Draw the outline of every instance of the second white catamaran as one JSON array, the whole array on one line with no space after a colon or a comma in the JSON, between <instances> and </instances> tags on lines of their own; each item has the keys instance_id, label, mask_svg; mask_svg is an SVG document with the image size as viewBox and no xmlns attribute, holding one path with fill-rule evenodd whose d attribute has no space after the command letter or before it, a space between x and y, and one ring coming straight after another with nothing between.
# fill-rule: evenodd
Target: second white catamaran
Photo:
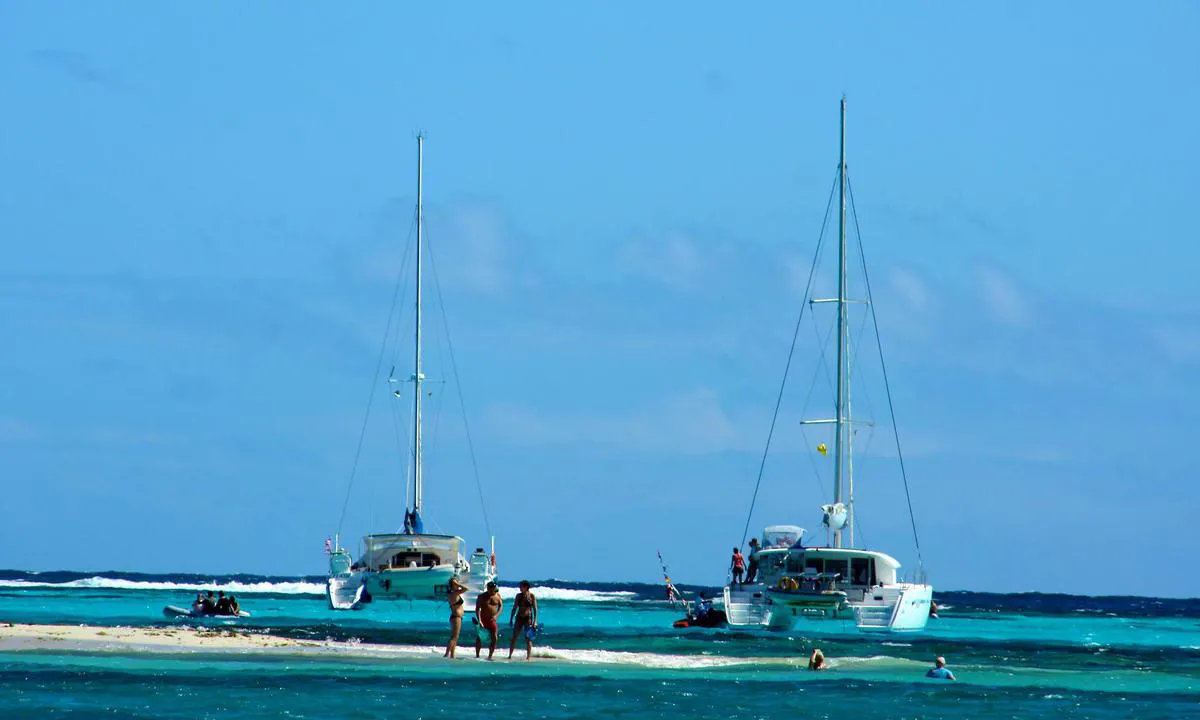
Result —
<instances>
[{"instance_id":1,"label":"second white catamaran","mask_svg":"<svg viewBox=\"0 0 1200 720\"><path fill-rule=\"evenodd\" d=\"M847 249L846 98L841 99L840 157L837 180L840 200L837 297L819 299L806 295L809 304L833 304L837 313L836 386L833 418L802 421L806 425L825 425L833 428L834 502L821 507L824 524L833 537L829 546L805 546L804 529L794 525L767 526L751 559L758 572L753 583L728 585L724 590L724 606L729 626L761 626L784 631L801 624L818 623L828 629L838 628L827 623L832 619L861 631L918 631L924 628L931 613L932 586L925 582L923 567L909 583L901 580L899 561L880 551L854 548L853 426L863 423L851 417L850 386L850 339L846 307L855 301L847 296ZM869 283L865 283L868 297L857 302L870 304ZM817 451L826 455L829 449L821 442Z\"/></svg>"}]
</instances>

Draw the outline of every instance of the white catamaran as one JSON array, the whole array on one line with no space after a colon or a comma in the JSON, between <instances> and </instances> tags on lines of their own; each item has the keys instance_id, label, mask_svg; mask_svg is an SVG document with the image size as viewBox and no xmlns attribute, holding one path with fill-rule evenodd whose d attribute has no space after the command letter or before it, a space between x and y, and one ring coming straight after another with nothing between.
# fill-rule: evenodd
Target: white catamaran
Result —
<instances>
[{"instance_id":1,"label":"white catamaran","mask_svg":"<svg viewBox=\"0 0 1200 720\"><path fill-rule=\"evenodd\" d=\"M330 607L337 609L356 609L374 599L440 599L446 596L450 579L456 577L475 594L496 577L494 542L491 553L477 547L468 560L464 555L465 541L459 536L425 533L423 515L422 416L422 386L425 380L422 368L422 247L423 215L422 196L424 136L419 135L417 168L415 317L413 389L412 425L412 506L405 510L402 531L397 533L369 534L363 537L363 552L355 562L349 550L342 547L336 535L332 544L327 541L329 564L327 591Z\"/></svg>"},{"instance_id":2,"label":"white catamaran","mask_svg":"<svg viewBox=\"0 0 1200 720\"><path fill-rule=\"evenodd\" d=\"M925 582L923 567L913 582L901 582L899 562L884 552L854 548L854 524L852 426L861 422L851 418L850 385L850 339L846 307L855 301L847 297L847 245L846 102L843 96L840 107L839 230L837 298L818 299L806 294L808 304L829 303L837 306L837 361L834 418L802 421L807 425L829 425L833 427L834 503L821 506L823 523L833 536L831 546L804 546L804 529L793 525L768 526L763 532L758 551L752 554L752 563L758 570L754 583L731 584L724 589L724 605L729 626L762 626L780 631L815 622L832 629L827 621L838 620L861 631L922 631L931 612L932 586ZM823 443L817 449L823 455L829 452ZM868 283L865 302L871 303Z\"/></svg>"}]
</instances>

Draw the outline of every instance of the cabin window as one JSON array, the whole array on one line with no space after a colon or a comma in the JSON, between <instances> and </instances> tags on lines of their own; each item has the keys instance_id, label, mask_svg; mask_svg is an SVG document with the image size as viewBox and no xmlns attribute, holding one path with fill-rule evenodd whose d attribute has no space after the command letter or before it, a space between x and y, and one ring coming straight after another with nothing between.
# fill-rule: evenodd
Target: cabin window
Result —
<instances>
[{"instance_id":1,"label":"cabin window","mask_svg":"<svg viewBox=\"0 0 1200 720\"><path fill-rule=\"evenodd\" d=\"M401 568L410 567L410 565L415 565L421 567L430 567L440 565L440 560L436 554L431 553L409 552L396 553L392 558L391 566Z\"/></svg>"},{"instance_id":2,"label":"cabin window","mask_svg":"<svg viewBox=\"0 0 1200 720\"><path fill-rule=\"evenodd\" d=\"M811 557L806 559L805 564L805 571L815 573L823 573L825 564L823 559L818 557Z\"/></svg>"},{"instance_id":3,"label":"cabin window","mask_svg":"<svg viewBox=\"0 0 1200 720\"><path fill-rule=\"evenodd\" d=\"M874 586L874 582L873 563L870 558L851 558L851 582L856 585L869 586Z\"/></svg>"},{"instance_id":4,"label":"cabin window","mask_svg":"<svg viewBox=\"0 0 1200 720\"><path fill-rule=\"evenodd\" d=\"M786 572L791 573L798 573L802 572L802 567L803 555L798 555L790 554L787 556L786 567Z\"/></svg>"},{"instance_id":5,"label":"cabin window","mask_svg":"<svg viewBox=\"0 0 1200 720\"><path fill-rule=\"evenodd\" d=\"M839 558L837 559L829 559L825 561L824 573L835 573L840 575L843 581L849 577L846 559Z\"/></svg>"}]
</instances>

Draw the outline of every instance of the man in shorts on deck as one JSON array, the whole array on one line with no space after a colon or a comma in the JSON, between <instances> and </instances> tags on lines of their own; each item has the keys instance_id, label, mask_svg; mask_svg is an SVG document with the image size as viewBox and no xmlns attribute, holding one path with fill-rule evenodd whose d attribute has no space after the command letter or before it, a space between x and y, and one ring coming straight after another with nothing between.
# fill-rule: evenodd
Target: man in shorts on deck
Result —
<instances>
[{"instance_id":1,"label":"man in shorts on deck","mask_svg":"<svg viewBox=\"0 0 1200 720\"><path fill-rule=\"evenodd\" d=\"M477 658L480 657L484 632L489 637L489 653L488 660L491 660L497 645L498 637L498 618L502 610L503 602L500 596L495 582L489 582L486 587L486 591L478 596L475 610L477 623L475 648Z\"/></svg>"}]
</instances>

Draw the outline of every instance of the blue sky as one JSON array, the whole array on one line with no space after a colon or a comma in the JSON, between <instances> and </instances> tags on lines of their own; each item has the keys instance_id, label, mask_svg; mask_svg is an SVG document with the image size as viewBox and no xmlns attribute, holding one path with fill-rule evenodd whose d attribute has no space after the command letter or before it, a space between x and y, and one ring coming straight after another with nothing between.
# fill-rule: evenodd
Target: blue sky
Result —
<instances>
[{"instance_id":1,"label":"blue sky","mask_svg":"<svg viewBox=\"0 0 1200 720\"><path fill-rule=\"evenodd\" d=\"M322 540L335 529L412 210L416 130L427 131L427 221L503 576L655 581L660 547L680 580L717 583L743 524L784 359L836 162L837 98L850 97L850 162L926 563L938 588L1197 595L1194 574L1171 569L1195 542L1194 438L1200 403L1200 307L1193 276L1200 258L1191 196L1199 185L1200 11L1191 3L837 5L666 3L647 8L610 3L300 6L293 3L101 4L0 2L0 460L5 500L0 567L323 573ZM796 422L820 353L809 325L753 525L794 521L816 532L823 493ZM429 445L427 516L478 544L486 535L450 387ZM404 475L387 411L374 414L345 532L399 526ZM915 565L901 490L882 431L862 457L856 490L865 541ZM444 347L431 329L430 376L449 377ZM862 387L879 420L882 388Z\"/></svg>"}]
</instances>

